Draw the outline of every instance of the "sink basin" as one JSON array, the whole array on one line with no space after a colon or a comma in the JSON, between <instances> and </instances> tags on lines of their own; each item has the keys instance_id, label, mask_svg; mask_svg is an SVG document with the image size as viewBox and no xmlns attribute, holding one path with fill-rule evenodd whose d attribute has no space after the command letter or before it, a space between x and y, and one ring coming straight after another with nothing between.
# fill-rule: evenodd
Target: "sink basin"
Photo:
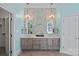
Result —
<instances>
[{"instance_id":1,"label":"sink basin","mask_svg":"<svg viewBox=\"0 0 79 59\"><path fill-rule=\"evenodd\" d=\"M36 35L36 37L44 37L44 35Z\"/></svg>"}]
</instances>

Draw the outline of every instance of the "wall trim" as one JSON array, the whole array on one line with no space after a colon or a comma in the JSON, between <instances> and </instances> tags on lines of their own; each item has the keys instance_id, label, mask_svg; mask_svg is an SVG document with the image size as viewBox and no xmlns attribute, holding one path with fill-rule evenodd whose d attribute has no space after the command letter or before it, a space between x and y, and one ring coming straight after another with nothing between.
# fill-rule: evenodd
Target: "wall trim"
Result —
<instances>
[{"instance_id":1,"label":"wall trim","mask_svg":"<svg viewBox=\"0 0 79 59\"><path fill-rule=\"evenodd\" d=\"M19 56L21 54L21 50L17 50L14 56Z\"/></svg>"},{"instance_id":2,"label":"wall trim","mask_svg":"<svg viewBox=\"0 0 79 59\"><path fill-rule=\"evenodd\" d=\"M77 54L78 51L75 52L76 54L73 53L73 50L71 54L69 51L62 51L64 50L60 51L60 53L64 53L69 55L72 56L78 56L78 52Z\"/></svg>"}]
</instances>

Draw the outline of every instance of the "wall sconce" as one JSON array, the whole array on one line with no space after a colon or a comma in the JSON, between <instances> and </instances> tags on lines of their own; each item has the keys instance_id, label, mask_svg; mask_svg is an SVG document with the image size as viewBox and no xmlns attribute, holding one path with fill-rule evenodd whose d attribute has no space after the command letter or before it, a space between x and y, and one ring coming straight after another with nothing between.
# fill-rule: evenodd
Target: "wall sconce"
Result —
<instances>
[{"instance_id":1,"label":"wall sconce","mask_svg":"<svg viewBox=\"0 0 79 59\"><path fill-rule=\"evenodd\" d=\"M54 19L55 17L52 13L49 17L49 18Z\"/></svg>"},{"instance_id":2,"label":"wall sconce","mask_svg":"<svg viewBox=\"0 0 79 59\"><path fill-rule=\"evenodd\" d=\"M55 15L54 14L50 14L48 17L52 19L56 18L55 17ZM50 13L54 12L53 11L51 7Z\"/></svg>"},{"instance_id":3,"label":"wall sconce","mask_svg":"<svg viewBox=\"0 0 79 59\"><path fill-rule=\"evenodd\" d=\"M31 18L29 14L25 15L25 18L29 20Z\"/></svg>"},{"instance_id":4,"label":"wall sconce","mask_svg":"<svg viewBox=\"0 0 79 59\"><path fill-rule=\"evenodd\" d=\"M31 18L31 16L29 14L29 8L27 8L27 14L25 15L25 19L30 20ZM26 4L29 5L29 3Z\"/></svg>"}]
</instances>

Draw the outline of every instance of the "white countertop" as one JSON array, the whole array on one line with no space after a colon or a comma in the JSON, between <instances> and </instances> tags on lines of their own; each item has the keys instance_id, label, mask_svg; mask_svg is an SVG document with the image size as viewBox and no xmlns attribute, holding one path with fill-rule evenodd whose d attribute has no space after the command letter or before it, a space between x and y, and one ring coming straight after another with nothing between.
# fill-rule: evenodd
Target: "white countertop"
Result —
<instances>
[{"instance_id":1,"label":"white countertop","mask_svg":"<svg viewBox=\"0 0 79 59\"><path fill-rule=\"evenodd\" d=\"M36 37L36 34L23 34L22 33L21 38L59 38L61 37L57 34L51 34L53 35L49 34L44 34L44 37Z\"/></svg>"}]
</instances>

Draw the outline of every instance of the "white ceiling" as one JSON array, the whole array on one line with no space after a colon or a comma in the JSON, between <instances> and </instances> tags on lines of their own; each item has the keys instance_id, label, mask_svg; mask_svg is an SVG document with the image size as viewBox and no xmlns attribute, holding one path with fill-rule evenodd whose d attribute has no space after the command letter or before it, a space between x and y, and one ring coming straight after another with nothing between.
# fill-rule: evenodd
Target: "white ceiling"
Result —
<instances>
[{"instance_id":1,"label":"white ceiling","mask_svg":"<svg viewBox=\"0 0 79 59\"><path fill-rule=\"evenodd\" d=\"M30 7L28 8L51 8L51 7L55 8L56 6L56 4L52 4L51 6L51 3L30 3L28 6L25 2L24 7L26 8Z\"/></svg>"}]
</instances>

